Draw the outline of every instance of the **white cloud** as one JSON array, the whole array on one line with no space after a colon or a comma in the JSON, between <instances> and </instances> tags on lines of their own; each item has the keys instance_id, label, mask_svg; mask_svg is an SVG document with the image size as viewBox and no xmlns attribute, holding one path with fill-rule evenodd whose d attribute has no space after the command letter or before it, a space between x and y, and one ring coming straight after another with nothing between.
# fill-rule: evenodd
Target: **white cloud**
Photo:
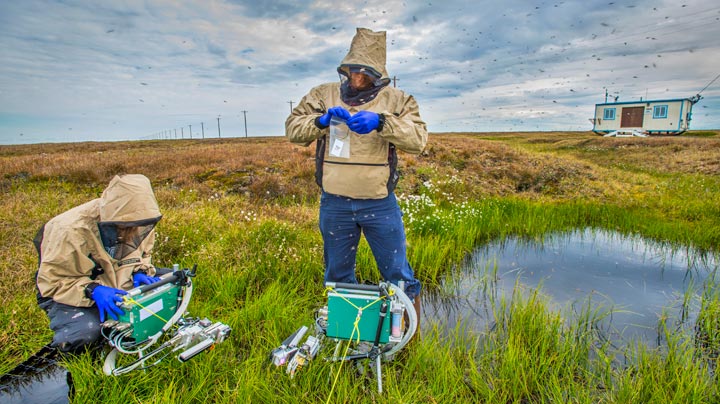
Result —
<instances>
[{"instance_id":1,"label":"white cloud","mask_svg":"<svg viewBox=\"0 0 720 404\"><path fill-rule=\"evenodd\" d=\"M282 135L291 101L295 104L312 86L338 78L335 69L347 50L356 26L388 31L388 71L399 87L416 96L430 131L537 130L588 130L595 103L603 102L605 89L624 100L644 98L682 98L694 95L719 74L715 61L720 59L720 7L710 0L609 2L605 1L545 3L515 0L503 3L448 0L442 2L366 1L361 4L320 1L212 1L94 2L83 0L61 2L33 0L0 3L0 143L101 139L134 139L180 129L216 127L218 114L227 135L243 136L246 116L250 135ZM702 93L704 97L695 107L694 128L720 128L720 79Z\"/></svg>"}]
</instances>

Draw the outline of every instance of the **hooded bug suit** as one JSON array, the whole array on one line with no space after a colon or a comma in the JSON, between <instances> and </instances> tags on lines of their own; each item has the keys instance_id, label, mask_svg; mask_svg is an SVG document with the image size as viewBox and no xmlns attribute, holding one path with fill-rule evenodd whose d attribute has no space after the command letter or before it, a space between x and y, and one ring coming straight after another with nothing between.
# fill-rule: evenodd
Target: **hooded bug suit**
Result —
<instances>
[{"instance_id":1,"label":"hooded bug suit","mask_svg":"<svg viewBox=\"0 0 720 404\"><path fill-rule=\"evenodd\" d=\"M418 155L425 147L427 140L426 126L420 117L418 105L413 97L398 89L388 86L390 80L385 67L386 57L386 33L358 28L348 53L338 68L340 82L323 84L312 89L293 110L286 122L286 135L291 142L309 145L316 140L316 180L322 189L319 226L323 237L326 281L355 283L355 258L361 232L365 234L383 278L391 282L404 281L407 295L412 299L420 293L420 285L407 261L405 233L400 209L394 195L394 189L398 179L396 149ZM339 156L332 151L334 146L329 140L329 129L317 121L333 106L341 106L352 115L360 111L371 111L378 114L380 123L375 129L366 134L351 132L343 142L349 142L349 157ZM348 81L351 72L363 72L373 79L372 89L358 91L349 86Z\"/></svg>"},{"instance_id":2,"label":"hooded bug suit","mask_svg":"<svg viewBox=\"0 0 720 404\"><path fill-rule=\"evenodd\" d=\"M128 291L133 287L133 273L140 271L155 276L156 270L151 261L151 253L155 239L154 226L162 217L149 180L145 176L134 174L114 177L101 197L69 210L53 218L42 227L34 241L39 254L39 266L36 278L39 305L49 315L51 328L55 333L52 344L62 351L75 351L98 340L100 336L99 314L87 290L96 284Z\"/></svg>"}]
</instances>

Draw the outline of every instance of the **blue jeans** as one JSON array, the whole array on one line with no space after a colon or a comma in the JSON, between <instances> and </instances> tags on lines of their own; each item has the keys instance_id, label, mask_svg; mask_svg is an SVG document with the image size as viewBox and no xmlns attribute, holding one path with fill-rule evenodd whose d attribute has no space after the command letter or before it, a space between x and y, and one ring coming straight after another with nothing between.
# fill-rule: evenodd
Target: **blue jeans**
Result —
<instances>
[{"instance_id":1,"label":"blue jeans","mask_svg":"<svg viewBox=\"0 0 720 404\"><path fill-rule=\"evenodd\" d=\"M54 332L52 345L62 352L73 353L80 353L87 348L91 348L102 341L101 334L101 324L99 320L99 313L96 306L84 307L79 307L71 306L56 302L51 299L40 305L46 312L50 320L50 327Z\"/></svg>"},{"instance_id":2,"label":"blue jeans","mask_svg":"<svg viewBox=\"0 0 720 404\"><path fill-rule=\"evenodd\" d=\"M394 194L382 199L354 199L323 192L321 196L319 223L324 245L325 282L336 282L357 283L355 272L357 250L361 234L364 234L373 254L378 268L384 280L396 284L402 279L405 283L405 292L411 300L420 293L421 284L414 276L413 270L407 261L405 232L400 208Z\"/></svg>"}]
</instances>

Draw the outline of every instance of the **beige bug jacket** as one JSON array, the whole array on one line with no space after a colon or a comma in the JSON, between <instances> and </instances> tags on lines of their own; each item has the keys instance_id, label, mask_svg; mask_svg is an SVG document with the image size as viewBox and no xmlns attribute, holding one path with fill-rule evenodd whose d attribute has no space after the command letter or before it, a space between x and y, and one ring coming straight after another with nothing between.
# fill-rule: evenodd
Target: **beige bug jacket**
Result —
<instances>
[{"instance_id":1,"label":"beige bug jacket","mask_svg":"<svg viewBox=\"0 0 720 404\"><path fill-rule=\"evenodd\" d=\"M428 136L426 126L420 116L418 105L413 97L396 88L385 85L371 101L355 106L344 103L341 94L341 82L323 84L314 88L304 97L286 120L286 135L291 142L309 145L317 139L316 174L318 182L326 192L358 199L380 199L386 197L392 190L397 179L395 171L396 157L394 148L413 154L418 154L424 149ZM361 135L351 131L343 141L349 142L349 157L332 156L331 146L326 144L330 128L320 129L314 121L333 106L342 106L352 115L363 109L384 115L385 121L381 131L374 130L367 134ZM337 70L346 76L350 67L365 66L382 77L381 81L390 82L385 66L386 58L386 33L358 28L348 53Z\"/></svg>"},{"instance_id":2,"label":"beige bug jacket","mask_svg":"<svg viewBox=\"0 0 720 404\"><path fill-rule=\"evenodd\" d=\"M92 282L119 289L127 290L133 288L132 273L141 269L152 276L156 272L151 262L151 253L155 239L154 225L160 220L161 214L149 180L144 175L130 174L113 178L101 197L69 210L55 217L45 224L40 247L40 262L37 279L37 286L41 296L68 305L80 307L91 306L94 302L85 296L84 288ZM123 228L131 228L132 232L125 237L118 237Z\"/></svg>"}]
</instances>

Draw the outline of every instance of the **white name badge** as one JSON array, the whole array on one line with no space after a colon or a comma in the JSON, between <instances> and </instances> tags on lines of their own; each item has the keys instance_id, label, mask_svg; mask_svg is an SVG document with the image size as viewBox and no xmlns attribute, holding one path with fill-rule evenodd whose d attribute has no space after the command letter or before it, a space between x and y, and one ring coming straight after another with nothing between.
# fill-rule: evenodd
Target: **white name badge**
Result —
<instances>
[{"instance_id":1,"label":"white name badge","mask_svg":"<svg viewBox=\"0 0 720 404\"><path fill-rule=\"evenodd\" d=\"M344 142L338 139L335 139L332 146L330 151L329 154L334 157L344 157L346 156L342 156L343 146L344 148Z\"/></svg>"}]
</instances>

